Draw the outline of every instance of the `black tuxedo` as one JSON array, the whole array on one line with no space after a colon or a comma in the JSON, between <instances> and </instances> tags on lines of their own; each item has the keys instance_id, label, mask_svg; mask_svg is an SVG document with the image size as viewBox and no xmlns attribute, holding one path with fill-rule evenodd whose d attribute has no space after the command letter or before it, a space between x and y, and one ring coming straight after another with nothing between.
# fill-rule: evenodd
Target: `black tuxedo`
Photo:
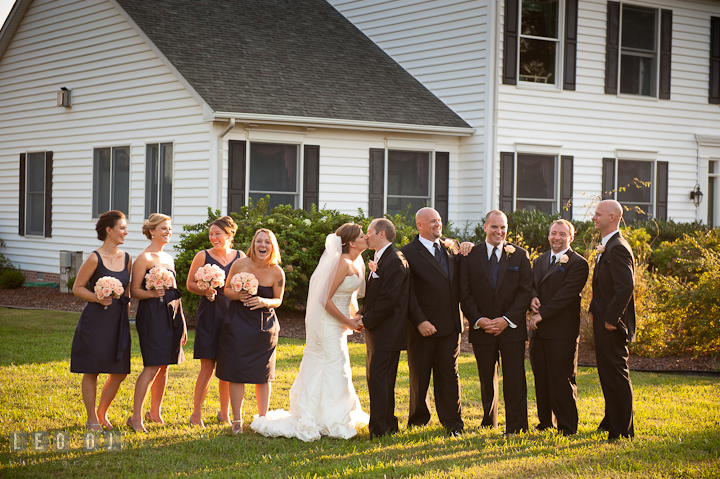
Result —
<instances>
[{"instance_id":1,"label":"black tuxedo","mask_svg":"<svg viewBox=\"0 0 720 479\"><path fill-rule=\"evenodd\" d=\"M412 278L408 323L408 361L410 385L410 400L408 424L422 426L429 422L430 416L428 391L431 373L434 380L434 394L437 413L441 424L450 431L462 431L463 425L461 414L458 363L462 325L459 309L459 276L457 256L440 244L440 252L444 257L448 270L447 274L441 264L417 238L401 249L409 264ZM438 332L424 338L416 327L425 321L431 322Z\"/></svg>"},{"instance_id":2,"label":"black tuxedo","mask_svg":"<svg viewBox=\"0 0 720 479\"><path fill-rule=\"evenodd\" d=\"M537 330L530 329L530 358L535 380L539 425L539 429L554 427L566 434L576 434L578 425L577 396L577 388L576 384L578 343L580 324L581 293L587 281L589 272L588 264L584 257L569 249L565 254L569 260L562 264L560 259L551 266L550 261L552 252L546 252L533 262L533 289L532 296L540 301L539 313L542 319L537 326Z\"/></svg>"},{"instance_id":3,"label":"black tuxedo","mask_svg":"<svg viewBox=\"0 0 720 479\"><path fill-rule=\"evenodd\" d=\"M368 279L365 297L362 310L367 352L366 361L366 374L370 399L370 418L369 429L371 436L380 436L398 430L398 418L394 415L395 399L394 391L400 351L407 348L407 331L408 297L410 290L410 273L408 265L402 253L391 244L383 253L377 264L376 277L371 273Z\"/></svg>"},{"instance_id":4,"label":"black tuxedo","mask_svg":"<svg viewBox=\"0 0 720 479\"><path fill-rule=\"evenodd\" d=\"M593 273L593 298L590 305L590 311L593 315L594 339L598 372L605 400L605 416L600 425L600 429L609 430L609 440L634 436L633 417L633 393L627 361L629 353L628 344L634 339L636 330L634 295L634 256L628 243L619 232L608 240L604 252L600 254ZM605 323L617 326L616 330L610 331L605 328Z\"/></svg>"},{"instance_id":5,"label":"black tuxedo","mask_svg":"<svg viewBox=\"0 0 720 479\"><path fill-rule=\"evenodd\" d=\"M460 258L460 295L462 310L470 323L469 340L472 344L478 366L484 415L482 425L497 427L498 405L498 362L501 354L504 383L503 389L506 407L506 432L513 433L527 430L527 390L524 366L525 344L527 338L526 315L531 299L532 278L531 267L527 251L516 245L510 245L516 249L510 256L504 250L506 243L500 248L502 252L498 265L496 286L492 281L492 274L485 240L475 246L469 255ZM473 327L480 317L492 319L504 316L517 325L516 329L507 328L497 337Z\"/></svg>"}]
</instances>

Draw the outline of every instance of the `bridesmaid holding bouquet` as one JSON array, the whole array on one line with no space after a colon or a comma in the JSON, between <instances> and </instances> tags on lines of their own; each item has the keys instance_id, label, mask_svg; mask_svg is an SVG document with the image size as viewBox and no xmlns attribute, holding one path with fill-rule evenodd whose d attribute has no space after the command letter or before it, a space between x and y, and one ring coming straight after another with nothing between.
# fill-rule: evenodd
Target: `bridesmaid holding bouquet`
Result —
<instances>
[{"instance_id":1,"label":"bridesmaid holding bouquet","mask_svg":"<svg viewBox=\"0 0 720 479\"><path fill-rule=\"evenodd\" d=\"M70 370L75 373L82 373L82 397L87 413L86 428L98 432L113 427L107 417L107 412L122 382L130 372L130 333L128 313L129 297L128 287L132 262L130 255L117 248L123 243L128 230L125 215L121 211L112 210L101 215L96 224L97 238L104 243L89 255L79 270L73 288L73 294L87 301L76 328L72 344ZM97 411L95 405L97 389L97 378L100 373L110 373L103 386ZM96 293L86 288L88 284Z\"/></svg>"},{"instance_id":2,"label":"bridesmaid holding bouquet","mask_svg":"<svg viewBox=\"0 0 720 479\"><path fill-rule=\"evenodd\" d=\"M217 353L222 325L230 300L224 295L224 283L229 280L228 276L231 267L237 259L244 258L245 253L231 248L238 227L230 216L224 216L212 222L208 232L212 248L197 253L192 262L188 275L186 286L188 291L202 296L196 315L196 329L194 347L194 358L201 360L201 366L195 385L193 407L193 412L190 418L190 424L204 427L202 416L202 408L216 364ZM220 410L217 416L220 422L229 423L229 385L227 381L219 380L218 388L220 404ZM222 283L211 275L213 271L222 273ZM204 275L202 274L205 269L210 270Z\"/></svg>"},{"instance_id":3,"label":"bridesmaid holding bouquet","mask_svg":"<svg viewBox=\"0 0 720 479\"><path fill-rule=\"evenodd\" d=\"M136 432L146 432L143 421L165 424L160 414L167 381L168 364L181 364L185 359L182 347L187 342L187 330L182 310L181 295L176 286L175 280L174 259L162 249L168 244L172 235L171 218L162 214L154 213L143 223L142 232L152 242L139 255L132 270L131 295L139 300L136 322L144 368L137 379L134 393L133 414L127 421L127 425ZM151 391L151 409L142 417L144 403L149 391Z\"/></svg>"}]
</instances>

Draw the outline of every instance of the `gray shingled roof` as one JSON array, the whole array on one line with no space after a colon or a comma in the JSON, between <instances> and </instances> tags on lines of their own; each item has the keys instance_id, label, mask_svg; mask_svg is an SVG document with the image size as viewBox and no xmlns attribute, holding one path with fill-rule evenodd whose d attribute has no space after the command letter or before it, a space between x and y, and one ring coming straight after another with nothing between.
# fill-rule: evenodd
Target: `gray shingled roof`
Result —
<instances>
[{"instance_id":1,"label":"gray shingled roof","mask_svg":"<svg viewBox=\"0 0 720 479\"><path fill-rule=\"evenodd\" d=\"M324 0L117 0L122 7L214 111L263 114L467 128L471 127Z\"/></svg>"}]
</instances>

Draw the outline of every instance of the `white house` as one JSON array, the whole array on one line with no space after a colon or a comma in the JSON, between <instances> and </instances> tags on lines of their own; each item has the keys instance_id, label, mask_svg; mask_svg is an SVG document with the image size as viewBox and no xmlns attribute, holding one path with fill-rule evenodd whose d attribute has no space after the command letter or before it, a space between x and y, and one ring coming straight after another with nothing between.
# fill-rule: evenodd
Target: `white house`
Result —
<instances>
[{"instance_id":1,"label":"white house","mask_svg":"<svg viewBox=\"0 0 720 479\"><path fill-rule=\"evenodd\" d=\"M171 214L176 235L184 225L205 221L208 207L233 212L249 200L270 194L272 202L309 208L312 203L354 214L359 207L374 215L396 211L408 204L431 204L452 218L459 218L459 139L476 131L417 81L324 0L246 0L235 2L199 0L18 0L0 33L0 237L7 245L1 252L29 273L28 280L57 280L60 250L89 252L98 246L93 227L98 215L111 208L127 213L130 232L124 248L134 256L148 243L140 232L142 222L153 210Z\"/></svg>"},{"instance_id":2,"label":"white house","mask_svg":"<svg viewBox=\"0 0 720 479\"><path fill-rule=\"evenodd\" d=\"M556 212L572 198L572 217L586 219L591 198L614 196L626 205L637 206L653 216L681 221L699 220L716 226L720 225L720 196L717 181L720 164L720 2L705 0L653 0L631 1L583 0L329 0L335 7L472 126L477 133L460 139L458 185L460 194L456 218L477 221L485 210L499 206L505 210L526 207ZM689 195L697 187L705 196L697 207ZM634 188L636 178L645 184Z\"/></svg>"}]
</instances>

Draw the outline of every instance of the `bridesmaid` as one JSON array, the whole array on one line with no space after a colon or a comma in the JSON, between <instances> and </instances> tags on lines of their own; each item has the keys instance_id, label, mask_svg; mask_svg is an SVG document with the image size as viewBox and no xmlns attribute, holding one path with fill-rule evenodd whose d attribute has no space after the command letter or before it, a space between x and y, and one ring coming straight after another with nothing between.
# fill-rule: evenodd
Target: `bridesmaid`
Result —
<instances>
[{"instance_id":1,"label":"bridesmaid","mask_svg":"<svg viewBox=\"0 0 720 479\"><path fill-rule=\"evenodd\" d=\"M139 300L136 322L144 368L136 380L133 407L133 415L127 419L127 425L135 431L146 432L143 421L142 410L149 390L151 390L151 409L144 415L144 420L164 424L161 414L161 408L167 381L168 364L181 364L185 359L182 347L187 341L187 333L185 321L182 311L181 295L176 286L166 289L155 289L147 290L145 286L145 274L156 265L161 265L175 275L173 258L162 249L168 244L172 235L171 218L162 214L154 213L143 223L142 232L152 242L140 254L134 264L132 271L131 295Z\"/></svg>"},{"instance_id":2,"label":"bridesmaid","mask_svg":"<svg viewBox=\"0 0 720 479\"><path fill-rule=\"evenodd\" d=\"M200 371L195 384L193 410L189 424L203 426L202 408L215 367L221 328L230 300L224 295L224 288L201 290L195 280L195 275L198 269L207 264L216 265L224 271L228 282L230 268L237 259L245 257L245 253L231 248L238 227L230 216L224 216L212 222L209 229L209 238L213 248L198 252L192 262L188 275L186 286L188 291L202 296L196 315L196 329L194 345L194 358L201 361ZM229 383L220 379L218 385L220 404L220 410L217 417L222 423L229 423Z\"/></svg>"},{"instance_id":3,"label":"bridesmaid","mask_svg":"<svg viewBox=\"0 0 720 479\"><path fill-rule=\"evenodd\" d=\"M280 328L274 309L280 306L284 294L285 278L283 270L279 265L281 259L277 239L272 231L264 228L257 230L247 253L248 257L237 260L232 266L226 282L225 295L232 300L222 326L217 359L216 375L219 379L230 382L230 398L233 412L232 431L236 435L243 430L242 409L246 383L255 384L256 397L259 416L265 416L268 410L271 391L271 382L274 378L275 368L275 352ZM235 293L230 285L230 279L239 272L248 272L253 274L259 282L257 295L251 295L245 292Z\"/></svg>"},{"instance_id":4,"label":"bridesmaid","mask_svg":"<svg viewBox=\"0 0 720 479\"><path fill-rule=\"evenodd\" d=\"M72 373L82 373L82 397L87 413L86 427L90 430L99 431L113 427L107 417L107 412L122 382L130 372L130 334L128 314L129 296L128 287L132 262L129 254L118 249L127 234L127 222L123 212L112 210L101 215L96 224L97 238L104 243L89 255L79 270L73 288L73 294L87 301L79 320L72 343L70 368ZM122 283L125 292L119 299L111 297L100 299L85 286L94 287L98 279L106 276L112 276ZM95 406L98 373L110 373L103 387L97 412Z\"/></svg>"}]
</instances>

